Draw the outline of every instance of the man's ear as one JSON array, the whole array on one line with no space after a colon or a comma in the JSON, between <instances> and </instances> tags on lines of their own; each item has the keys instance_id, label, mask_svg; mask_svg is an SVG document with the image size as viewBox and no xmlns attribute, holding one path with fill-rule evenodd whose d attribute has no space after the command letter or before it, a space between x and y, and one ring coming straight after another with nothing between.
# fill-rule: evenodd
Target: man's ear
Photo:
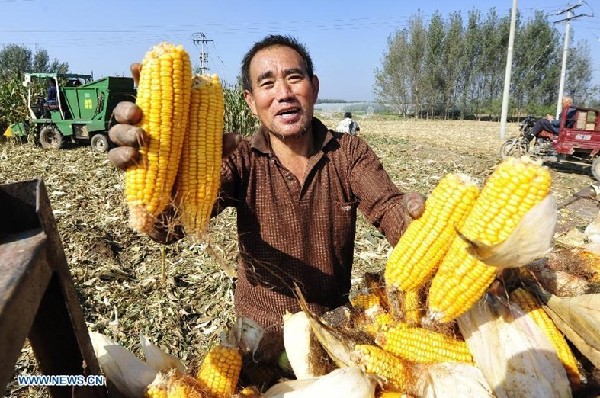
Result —
<instances>
[{"instance_id":1,"label":"man's ear","mask_svg":"<svg viewBox=\"0 0 600 398\"><path fill-rule=\"evenodd\" d=\"M251 91L247 90L244 90L244 98L247 104L254 115L257 116L256 108L255 106L255 102L252 94Z\"/></svg>"},{"instance_id":2,"label":"man's ear","mask_svg":"<svg viewBox=\"0 0 600 398\"><path fill-rule=\"evenodd\" d=\"M313 75L311 82L313 88L314 102L317 100L319 91L319 80L317 75Z\"/></svg>"}]
</instances>

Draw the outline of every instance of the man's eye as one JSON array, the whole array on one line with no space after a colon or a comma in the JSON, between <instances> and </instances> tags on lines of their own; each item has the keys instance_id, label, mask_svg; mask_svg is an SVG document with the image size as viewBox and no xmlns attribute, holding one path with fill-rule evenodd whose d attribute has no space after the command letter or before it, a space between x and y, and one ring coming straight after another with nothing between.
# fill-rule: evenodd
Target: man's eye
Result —
<instances>
[{"instance_id":1,"label":"man's eye","mask_svg":"<svg viewBox=\"0 0 600 398\"><path fill-rule=\"evenodd\" d=\"M272 82L274 81L264 81L260 83L260 86L264 88L272 87L274 83Z\"/></svg>"},{"instance_id":2,"label":"man's eye","mask_svg":"<svg viewBox=\"0 0 600 398\"><path fill-rule=\"evenodd\" d=\"M295 82L299 81L303 79L303 75L298 74L296 75L291 75L289 76L289 80Z\"/></svg>"}]
</instances>

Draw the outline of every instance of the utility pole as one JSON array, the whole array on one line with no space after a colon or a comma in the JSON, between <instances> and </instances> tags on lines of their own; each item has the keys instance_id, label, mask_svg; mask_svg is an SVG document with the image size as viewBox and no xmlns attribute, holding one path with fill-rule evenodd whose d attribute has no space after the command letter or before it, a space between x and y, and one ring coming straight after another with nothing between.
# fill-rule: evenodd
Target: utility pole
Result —
<instances>
[{"instance_id":1,"label":"utility pole","mask_svg":"<svg viewBox=\"0 0 600 398\"><path fill-rule=\"evenodd\" d=\"M563 49L562 61L562 65L560 77L559 89L556 113L556 118L559 118L561 113L566 73L566 66L567 62L568 50L570 39L570 21L579 17L584 16L588 16L585 14L573 15L573 10L581 6L581 2L580 4L569 6L565 9L557 13L558 16L567 12L567 17L553 23L559 23L563 21L566 21L565 33Z\"/></svg>"},{"instance_id":2,"label":"utility pole","mask_svg":"<svg viewBox=\"0 0 600 398\"><path fill-rule=\"evenodd\" d=\"M200 74L208 74L208 54L205 50L205 45L209 42L213 42L213 40L208 40L203 32L193 33L192 37L193 43L200 48L199 61L200 59Z\"/></svg>"},{"instance_id":3,"label":"utility pole","mask_svg":"<svg viewBox=\"0 0 600 398\"><path fill-rule=\"evenodd\" d=\"M500 139L504 141L506 127L509 102L510 83L511 79L512 61L514 39L516 22L517 0L513 0L513 4L511 12L511 18L509 38L507 57L505 72L504 90L503 92L502 109L500 131Z\"/></svg>"}]
</instances>

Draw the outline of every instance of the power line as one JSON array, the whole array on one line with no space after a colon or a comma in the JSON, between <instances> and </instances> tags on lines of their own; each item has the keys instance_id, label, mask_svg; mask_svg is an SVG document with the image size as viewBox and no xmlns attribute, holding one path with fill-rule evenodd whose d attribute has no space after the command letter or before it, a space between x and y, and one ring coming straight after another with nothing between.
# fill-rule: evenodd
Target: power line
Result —
<instances>
[{"instance_id":1,"label":"power line","mask_svg":"<svg viewBox=\"0 0 600 398\"><path fill-rule=\"evenodd\" d=\"M207 39L205 34L201 32L197 32L192 35L192 40L195 45L200 48L199 61L200 59L200 65L199 69L201 74L208 74L208 53L205 49L205 45L210 42L214 41L210 39Z\"/></svg>"}]
</instances>

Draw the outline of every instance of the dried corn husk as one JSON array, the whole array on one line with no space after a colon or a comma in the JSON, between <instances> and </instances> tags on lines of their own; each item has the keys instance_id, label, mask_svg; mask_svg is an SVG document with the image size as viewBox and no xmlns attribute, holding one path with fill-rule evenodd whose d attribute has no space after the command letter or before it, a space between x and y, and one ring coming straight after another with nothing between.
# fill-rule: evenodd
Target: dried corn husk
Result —
<instances>
[{"instance_id":1,"label":"dried corn husk","mask_svg":"<svg viewBox=\"0 0 600 398\"><path fill-rule=\"evenodd\" d=\"M290 380L279 383L269 389L263 396L263 398L314 398L318 397L335 398L373 398L375 395L376 379L366 374L358 368L340 368L318 378L299 380Z\"/></svg>"},{"instance_id":2,"label":"dried corn husk","mask_svg":"<svg viewBox=\"0 0 600 398\"><path fill-rule=\"evenodd\" d=\"M546 255L550 251L552 244L552 239L557 220L557 203L553 195L549 194L546 198L532 208L521 220L507 239L500 243L492 246L488 246L482 243L470 240L459 232L460 236L469 243L469 252L488 265L501 269L506 268L518 268Z\"/></svg>"},{"instance_id":3,"label":"dried corn husk","mask_svg":"<svg viewBox=\"0 0 600 398\"><path fill-rule=\"evenodd\" d=\"M149 365L138 358L124 347L113 341L103 334L95 332L89 332L90 338L100 365L107 379L111 381L119 391L123 395L128 398L137 398L142 397L147 386L153 382L156 377L158 372Z\"/></svg>"},{"instance_id":4,"label":"dried corn husk","mask_svg":"<svg viewBox=\"0 0 600 398\"><path fill-rule=\"evenodd\" d=\"M165 352L157 346L152 343L147 336L140 334L140 344L147 364L155 370L159 372L166 372L172 369L175 369L182 373L186 373L185 365L176 357Z\"/></svg>"},{"instance_id":5,"label":"dried corn husk","mask_svg":"<svg viewBox=\"0 0 600 398\"><path fill-rule=\"evenodd\" d=\"M419 397L424 398L441 398L450 397L473 398L494 397L489 386L480 369L470 364L458 363L453 362L451 363L443 363L431 364L424 366L416 371L417 379L415 385L414 394Z\"/></svg>"},{"instance_id":6,"label":"dried corn husk","mask_svg":"<svg viewBox=\"0 0 600 398\"><path fill-rule=\"evenodd\" d=\"M316 337L312 334L310 321L305 312L301 311L294 314L285 314L283 318L284 326L283 332L284 336L284 346L287 354L287 358L296 377L299 380L321 376L328 373L328 367L326 362L323 357L324 352Z\"/></svg>"},{"instance_id":7,"label":"dried corn husk","mask_svg":"<svg viewBox=\"0 0 600 398\"><path fill-rule=\"evenodd\" d=\"M534 286L534 291L545 304L544 308L555 324L561 331L578 349L585 356L598 368L600 367L600 294L590 294L573 297L560 297L547 293L538 286Z\"/></svg>"},{"instance_id":8,"label":"dried corn husk","mask_svg":"<svg viewBox=\"0 0 600 398\"><path fill-rule=\"evenodd\" d=\"M530 317L515 306L511 306L495 296L488 295L486 299L481 301L458 319L458 324L476 364L481 370L490 387L499 398L506 397L571 397L571 392L568 378L555 350L548 339Z\"/></svg>"}]
</instances>

